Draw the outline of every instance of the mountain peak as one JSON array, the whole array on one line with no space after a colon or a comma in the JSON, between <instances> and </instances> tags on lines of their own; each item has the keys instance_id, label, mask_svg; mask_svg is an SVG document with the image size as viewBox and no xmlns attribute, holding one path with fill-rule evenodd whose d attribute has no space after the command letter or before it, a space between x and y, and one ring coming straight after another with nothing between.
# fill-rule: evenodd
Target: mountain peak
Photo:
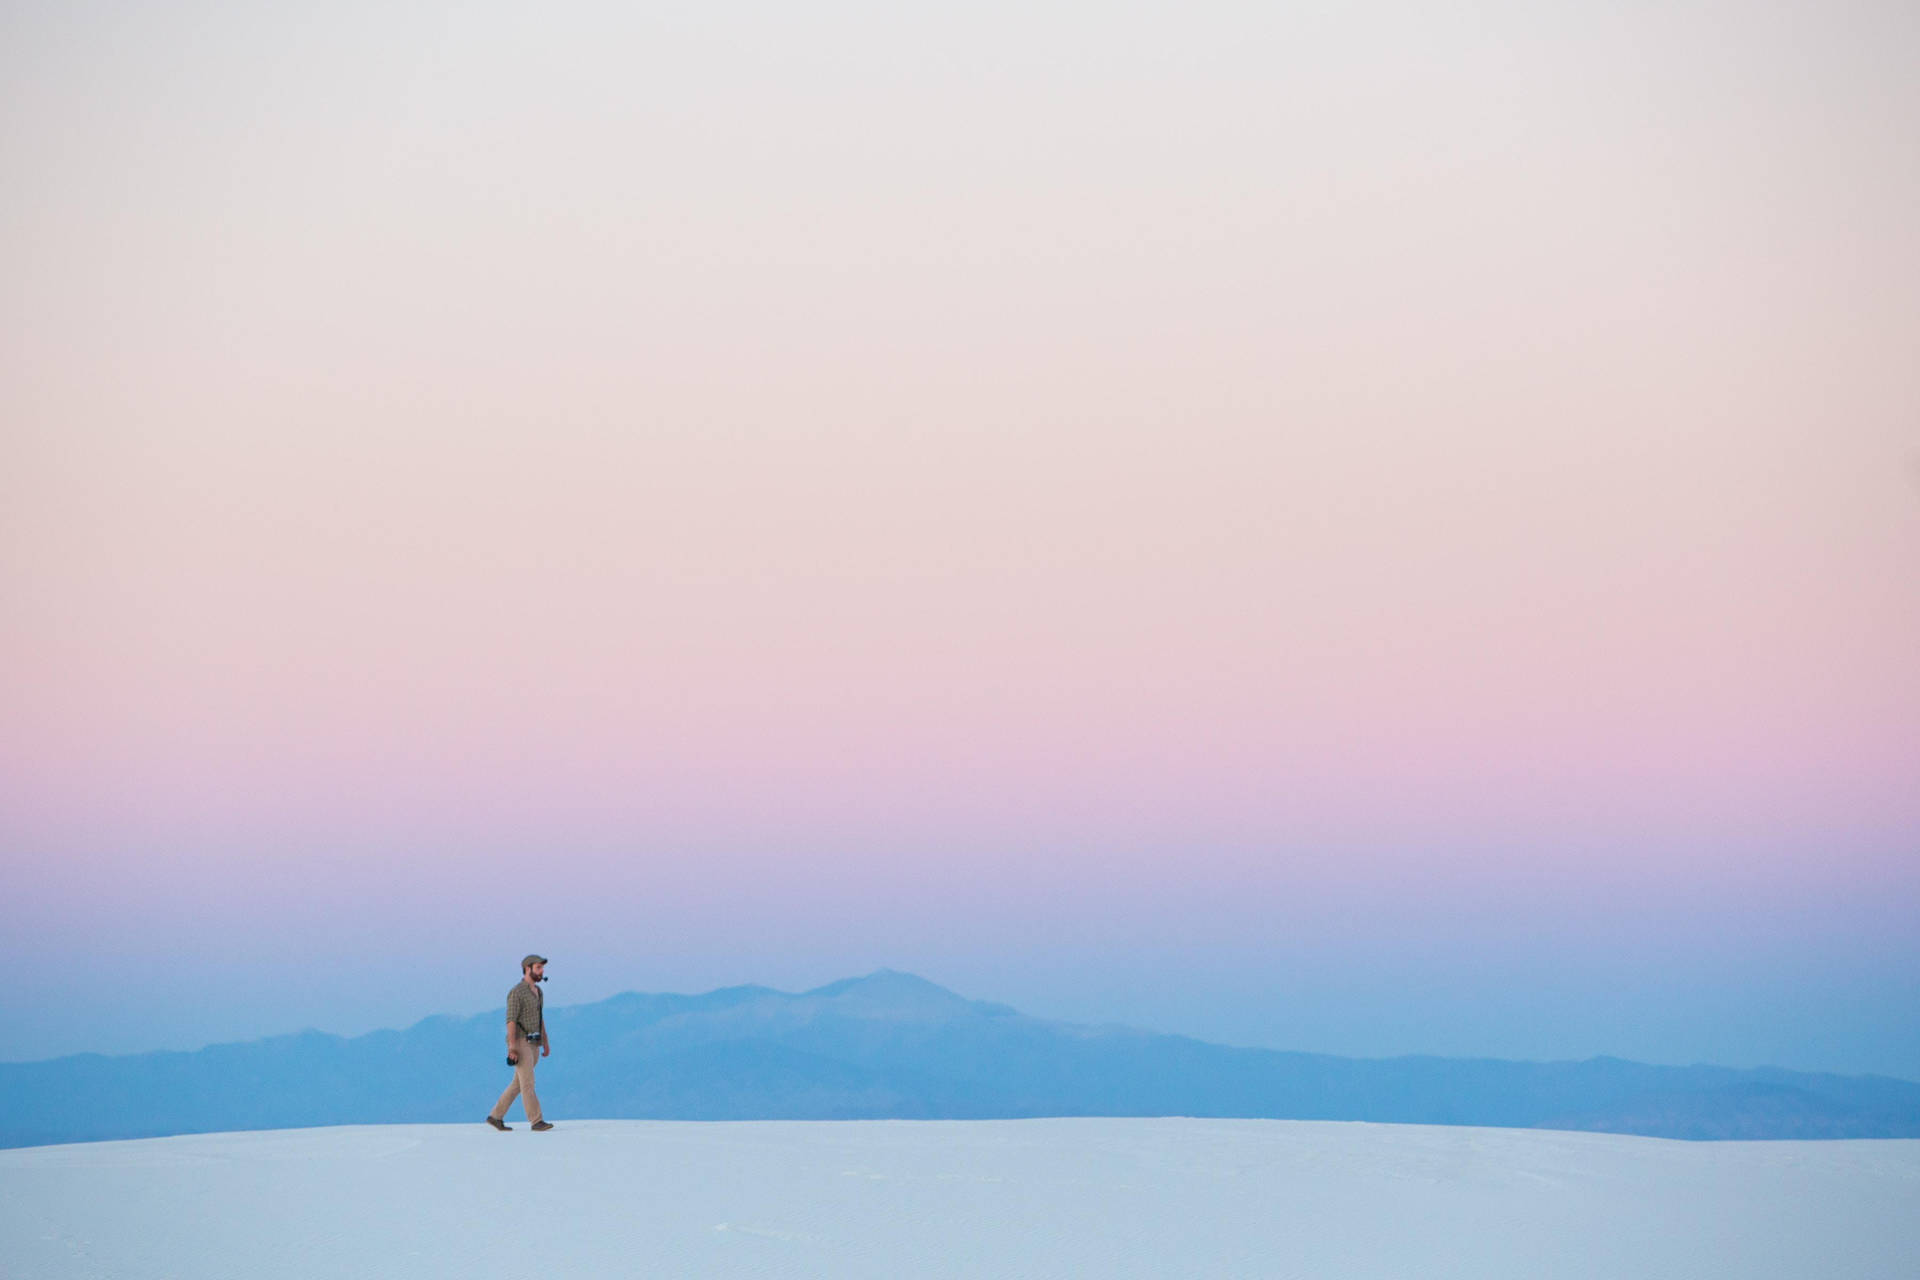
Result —
<instances>
[{"instance_id":1,"label":"mountain peak","mask_svg":"<svg viewBox=\"0 0 1920 1280\"><path fill-rule=\"evenodd\" d=\"M883 967L862 976L841 980L801 993L806 998L847 1002L895 1011L911 1009L929 1011L937 1010L949 1012L969 1006L971 1002L948 989L914 974Z\"/></svg>"}]
</instances>

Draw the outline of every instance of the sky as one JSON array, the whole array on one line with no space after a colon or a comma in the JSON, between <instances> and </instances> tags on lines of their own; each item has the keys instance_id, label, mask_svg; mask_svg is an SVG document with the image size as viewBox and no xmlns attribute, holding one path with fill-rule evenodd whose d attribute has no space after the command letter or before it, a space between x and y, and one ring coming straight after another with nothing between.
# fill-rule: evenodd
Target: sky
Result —
<instances>
[{"instance_id":1,"label":"sky","mask_svg":"<svg viewBox=\"0 0 1920 1280\"><path fill-rule=\"evenodd\" d=\"M888 965L1030 1013L1311 1051L1762 1065L1920 1075L1920 149L1920 10L1896 2L1157 4L128 4L0 4L0 859L6 1060L189 1047L313 1027L346 1035L499 1006L527 950L549 955L554 1003L755 982L793 991Z\"/></svg>"}]
</instances>

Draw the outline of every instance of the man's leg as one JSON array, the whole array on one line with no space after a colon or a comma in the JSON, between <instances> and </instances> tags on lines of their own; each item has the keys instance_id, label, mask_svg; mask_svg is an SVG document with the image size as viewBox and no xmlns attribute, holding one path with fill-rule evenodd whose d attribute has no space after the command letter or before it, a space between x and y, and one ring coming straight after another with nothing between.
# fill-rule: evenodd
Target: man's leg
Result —
<instances>
[{"instance_id":1,"label":"man's leg","mask_svg":"<svg viewBox=\"0 0 1920 1280\"><path fill-rule=\"evenodd\" d=\"M519 1059L519 1065L514 1067L514 1078L496 1103L490 1114L492 1118L504 1120L512 1102L522 1093L522 1081L531 1046L522 1041L517 1044L515 1051ZM530 1072L526 1072L525 1077L530 1083Z\"/></svg>"},{"instance_id":2,"label":"man's leg","mask_svg":"<svg viewBox=\"0 0 1920 1280\"><path fill-rule=\"evenodd\" d=\"M541 1045L524 1043L520 1052L515 1084L529 1123L538 1123L543 1116L535 1088L535 1065L540 1055Z\"/></svg>"}]
</instances>

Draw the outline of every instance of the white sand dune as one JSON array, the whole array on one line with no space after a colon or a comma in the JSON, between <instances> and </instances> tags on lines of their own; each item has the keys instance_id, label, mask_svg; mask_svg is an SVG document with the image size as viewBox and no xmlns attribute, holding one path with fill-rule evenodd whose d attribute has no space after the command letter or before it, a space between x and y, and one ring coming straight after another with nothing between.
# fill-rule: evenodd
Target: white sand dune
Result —
<instances>
[{"instance_id":1,"label":"white sand dune","mask_svg":"<svg viewBox=\"0 0 1920 1280\"><path fill-rule=\"evenodd\" d=\"M0 1151L0 1274L25 1278L292 1277L931 1276L1602 1277L1634 1280L1785 1277L1909 1280L1920 1275L1920 1141L1698 1143L1549 1131L1258 1120L1048 1119L956 1122L565 1122L550 1133L498 1133L481 1124L373 1126L230 1133Z\"/></svg>"}]
</instances>

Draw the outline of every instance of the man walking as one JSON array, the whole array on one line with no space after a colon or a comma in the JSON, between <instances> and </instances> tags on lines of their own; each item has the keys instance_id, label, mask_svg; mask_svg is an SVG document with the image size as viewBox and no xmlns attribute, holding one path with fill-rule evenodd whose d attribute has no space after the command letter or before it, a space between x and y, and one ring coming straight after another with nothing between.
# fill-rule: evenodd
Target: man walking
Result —
<instances>
[{"instance_id":1,"label":"man walking","mask_svg":"<svg viewBox=\"0 0 1920 1280\"><path fill-rule=\"evenodd\" d=\"M538 984L544 980L545 957L529 953L523 960L523 980L512 988L508 994L506 1015L507 1062L515 1068L515 1078L500 1097L486 1121L498 1130L509 1131L503 1119L515 1098L520 1097L533 1131L546 1131L555 1127L543 1119L535 1088L534 1064L539 1056L550 1055L550 1044L543 1022L543 997Z\"/></svg>"}]
</instances>

